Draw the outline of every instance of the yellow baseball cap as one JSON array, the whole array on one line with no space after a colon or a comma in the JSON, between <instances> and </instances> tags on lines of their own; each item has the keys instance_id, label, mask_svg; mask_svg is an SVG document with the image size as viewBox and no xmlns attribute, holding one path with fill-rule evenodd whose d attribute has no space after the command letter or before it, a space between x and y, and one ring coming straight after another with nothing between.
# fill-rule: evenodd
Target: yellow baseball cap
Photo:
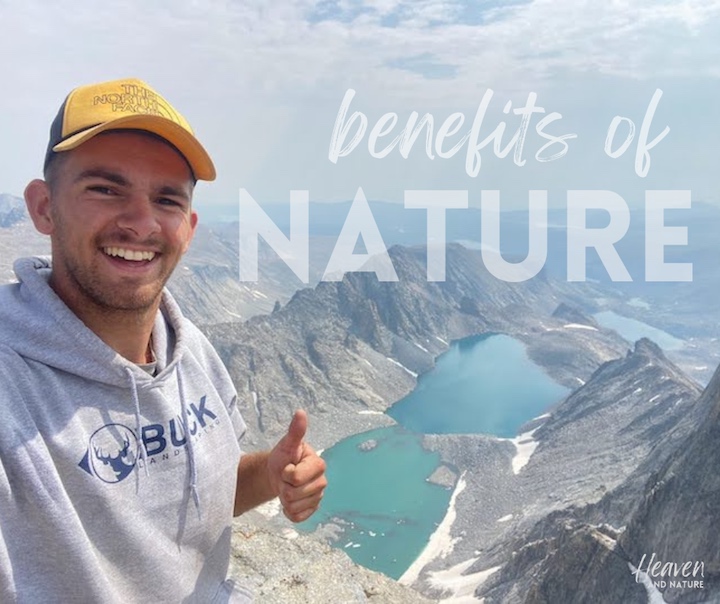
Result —
<instances>
[{"instance_id":1,"label":"yellow baseball cap","mask_svg":"<svg viewBox=\"0 0 720 604\"><path fill-rule=\"evenodd\" d=\"M191 168L196 179L210 181L215 179L216 173L213 163L206 151L196 138L188 122L170 103L143 81L136 79L123 79L77 87L67 96L51 126L50 137L45 159L45 166L55 153L71 150L100 133L112 130L139 129L156 134L170 143L184 156Z\"/></svg>"}]
</instances>

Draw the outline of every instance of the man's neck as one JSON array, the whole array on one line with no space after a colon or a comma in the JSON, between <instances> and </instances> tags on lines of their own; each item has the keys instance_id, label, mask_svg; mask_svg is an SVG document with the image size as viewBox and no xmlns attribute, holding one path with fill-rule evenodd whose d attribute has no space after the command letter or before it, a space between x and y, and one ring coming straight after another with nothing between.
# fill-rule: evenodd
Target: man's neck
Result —
<instances>
[{"instance_id":1,"label":"man's neck","mask_svg":"<svg viewBox=\"0 0 720 604\"><path fill-rule=\"evenodd\" d=\"M87 311L81 314L76 313L85 324L91 330L104 342L122 356L133 363L142 364L152 362L153 356L151 345L151 336L158 307L153 308L140 311L117 311L96 313Z\"/></svg>"},{"instance_id":2,"label":"man's neck","mask_svg":"<svg viewBox=\"0 0 720 604\"><path fill-rule=\"evenodd\" d=\"M72 296L64 296L54 287L51 279L50 284L72 312L92 331L106 344L126 359L137 364L145 364L153 361L153 355L151 345L151 336L158 310L161 302L160 297L149 306L141 309L131 310L112 309L101 307L87 299L76 299Z\"/></svg>"}]
</instances>

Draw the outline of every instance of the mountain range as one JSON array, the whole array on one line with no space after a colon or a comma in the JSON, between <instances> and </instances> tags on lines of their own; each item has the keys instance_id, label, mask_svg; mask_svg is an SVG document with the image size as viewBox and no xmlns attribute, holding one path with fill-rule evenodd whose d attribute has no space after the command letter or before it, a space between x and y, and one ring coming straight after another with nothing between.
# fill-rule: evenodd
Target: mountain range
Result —
<instances>
[{"instance_id":1,"label":"mountain range","mask_svg":"<svg viewBox=\"0 0 720 604\"><path fill-rule=\"evenodd\" d=\"M249 426L246 449L264 448L282 434L295 407L306 407L311 417L309 440L319 448L327 448L350 435L394 422L382 412L415 387L417 380L454 341L476 334L505 333L523 342L531 359L572 392L566 399L522 428L514 440L474 434L424 436L424 445L442 456L443 483L453 489L452 510L456 519L444 528L450 541L414 566L401 581L428 597L460 602L467 597L483 598L486 603L645 602L710 602L720 600L718 533L717 425L720 412L720 375L716 372L705 389L682 369L712 362L714 334L699 335L718 310L703 297L693 299L694 308L708 311L674 333L694 340L673 357L683 364L681 370L654 343L642 339L630 347L620 335L599 325L591 314L602 306L641 312L633 291L625 292L601 283L568 283L554 276L551 265L532 281L514 284L497 280L486 271L479 252L453 243L447 247L445 282L427 282L425 246L396 246L388 250L399 281L379 282L372 273L349 273L340 282L324 282L299 290L287 267L265 248L261 280L252 286L238 283L234 225L222 224L202 228L170 285L184 311L201 326L224 359L238 390L241 410ZM301 536L297 548L311 548L314 558L291 575L286 565L271 571L263 558L287 544L289 526L274 513L252 512L236 541L257 533L256 550L236 549L235 572L252 580L260 592L290 594L287 601L320 602L312 597L338 583L337 573L356 573L350 565ZM11 258L29 253L47 253L47 242L35 236L18 200L4 195L0 199L0 270L10 278ZM703 587L653 587L649 558L666 562L703 564ZM413 592L379 583L369 574L355 584L356 602L376 596L387 602L409 602ZM688 309L673 313L677 301L664 292L653 298L653 312L664 326L681 320ZM312 264L315 281L332 244L331 238L319 238Z\"/></svg>"}]
</instances>

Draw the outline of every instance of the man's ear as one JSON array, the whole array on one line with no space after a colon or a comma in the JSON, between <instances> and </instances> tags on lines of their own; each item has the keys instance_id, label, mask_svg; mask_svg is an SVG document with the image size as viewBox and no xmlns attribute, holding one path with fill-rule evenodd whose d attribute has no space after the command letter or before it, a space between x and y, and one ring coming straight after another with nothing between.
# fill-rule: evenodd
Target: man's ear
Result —
<instances>
[{"instance_id":1,"label":"man's ear","mask_svg":"<svg viewBox=\"0 0 720 604\"><path fill-rule=\"evenodd\" d=\"M39 179L35 179L28 184L24 193L25 200L28 211L36 229L42 234L49 235L54 231L54 224L50 214L50 192L49 187L45 181Z\"/></svg>"},{"instance_id":2,"label":"man's ear","mask_svg":"<svg viewBox=\"0 0 720 604\"><path fill-rule=\"evenodd\" d=\"M191 232L189 236L184 245L183 254L187 252L190 246L192 240L196 231L198 220L198 214L194 211L191 212L190 220Z\"/></svg>"}]
</instances>

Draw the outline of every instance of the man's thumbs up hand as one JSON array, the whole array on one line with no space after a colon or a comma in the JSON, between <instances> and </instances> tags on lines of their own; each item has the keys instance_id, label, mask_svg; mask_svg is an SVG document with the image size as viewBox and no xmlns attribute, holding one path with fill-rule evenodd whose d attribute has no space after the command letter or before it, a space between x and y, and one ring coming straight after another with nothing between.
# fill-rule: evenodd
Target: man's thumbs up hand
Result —
<instances>
[{"instance_id":1,"label":"man's thumbs up hand","mask_svg":"<svg viewBox=\"0 0 720 604\"><path fill-rule=\"evenodd\" d=\"M318 507L327 483L325 475L325 463L304 440L308 424L307 413L299 409L294 415L287 432L271 451L267 463L270 483L279 498L286 516L294 522L302 522L311 516Z\"/></svg>"}]
</instances>

